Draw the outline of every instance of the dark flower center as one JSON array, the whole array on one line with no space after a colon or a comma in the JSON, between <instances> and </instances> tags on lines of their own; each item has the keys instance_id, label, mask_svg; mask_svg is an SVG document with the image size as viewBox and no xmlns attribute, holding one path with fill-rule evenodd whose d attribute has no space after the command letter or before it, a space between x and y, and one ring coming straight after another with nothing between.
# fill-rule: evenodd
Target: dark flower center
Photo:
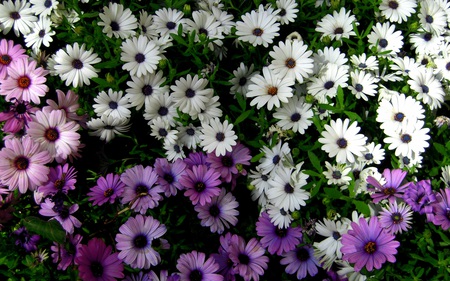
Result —
<instances>
[{"instance_id":1,"label":"dark flower center","mask_svg":"<svg viewBox=\"0 0 450 281\"><path fill-rule=\"evenodd\" d=\"M59 133L57 129L55 128L49 128L45 131L44 136L48 141L53 142L59 139Z\"/></svg>"},{"instance_id":2,"label":"dark flower center","mask_svg":"<svg viewBox=\"0 0 450 281\"><path fill-rule=\"evenodd\" d=\"M388 41L387 40L383 38L384 39L380 39L378 44L380 44L378 45L382 48L386 48L388 44Z\"/></svg>"},{"instance_id":3,"label":"dark flower center","mask_svg":"<svg viewBox=\"0 0 450 281\"><path fill-rule=\"evenodd\" d=\"M400 122L402 122L405 116L403 113L399 112L400 113L396 113L394 116L394 120Z\"/></svg>"},{"instance_id":4,"label":"dark flower center","mask_svg":"<svg viewBox=\"0 0 450 281\"><path fill-rule=\"evenodd\" d=\"M90 269L94 277L102 277L103 275L103 270L104 272L103 266L100 262L96 261L92 261L91 266L90 264Z\"/></svg>"},{"instance_id":5,"label":"dark flower center","mask_svg":"<svg viewBox=\"0 0 450 281\"><path fill-rule=\"evenodd\" d=\"M4 65L8 65L10 64L12 60L11 56L8 55L8 54L4 54L0 56L0 64Z\"/></svg>"},{"instance_id":6,"label":"dark flower center","mask_svg":"<svg viewBox=\"0 0 450 281\"><path fill-rule=\"evenodd\" d=\"M371 241L369 241L364 247L364 251L369 254L373 254L377 249L376 243Z\"/></svg>"},{"instance_id":7,"label":"dark flower center","mask_svg":"<svg viewBox=\"0 0 450 281\"><path fill-rule=\"evenodd\" d=\"M290 58L285 61L285 66L291 69L295 67L296 65L296 61L292 58Z\"/></svg>"},{"instance_id":8,"label":"dark flower center","mask_svg":"<svg viewBox=\"0 0 450 281\"><path fill-rule=\"evenodd\" d=\"M83 68L83 63L82 61L78 59L75 59L72 61L72 65L74 69L78 69L78 70Z\"/></svg>"},{"instance_id":9,"label":"dark flower center","mask_svg":"<svg viewBox=\"0 0 450 281\"><path fill-rule=\"evenodd\" d=\"M338 240L341 236L339 232L337 231L333 231L332 235L333 239Z\"/></svg>"},{"instance_id":10,"label":"dark flower center","mask_svg":"<svg viewBox=\"0 0 450 281\"><path fill-rule=\"evenodd\" d=\"M286 183L284 187L284 191L289 194L292 194L294 191L294 189L290 183Z\"/></svg>"},{"instance_id":11,"label":"dark flower center","mask_svg":"<svg viewBox=\"0 0 450 281\"><path fill-rule=\"evenodd\" d=\"M332 88L334 86L334 82L332 81L328 81L324 84L324 88L328 90Z\"/></svg>"},{"instance_id":12,"label":"dark flower center","mask_svg":"<svg viewBox=\"0 0 450 281\"><path fill-rule=\"evenodd\" d=\"M228 168L233 166L233 162L234 162L232 157L227 156L223 156L221 160L221 162L224 167L228 167Z\"/></svg>"},{"instance_id":13,"label":"dark flower center","mask_svg":"<svg viewBox=\"0 0 450 281\"><path fill-rule=\"evenodd\" d=\"M216 135L216 140L220 142L224 141L225 137L224 133L220 132L219 131Z\"/></svg>"},{"instance_id":14,"label":"dark flower center","mask_svg":"<svg viewBox=\"0 0 450 281\"><path fill-rule=\"evenodd\" d=\"M120 26L119 25L116 21L112 21L110 24L112 30L114 31L118 31L120 30Z\"/></svg>"},{"instance_id":15,"label":"dark flower center","mask_svg":"<svg viewBox=\"0 0 450 281\"><path fill-rule=\"evenodd\" d=\"M432 24L434 20L432 16L431 15L427 15L425 18L426 22L431 24L431 22Z\"/></svg>"},{"instance_id":16,"label":"dark flower center","mask_svg":"<svg viewBox=\"0 0 450 281\"><path fill-rule=\"evenodd\" d=\"M446 208L446 217L449 221L450 219L450 208Z\"/></svg>"},{"instance_id":17,"label":"dark flower center","mask_svg":"<svg viewBox=\"0 0 450 281\"><path fill-rule=\"evenodd\" d=\"M118 103L115 101L110 101L109 104L110 109L117 109L118 107Z\"/></svg>"},{"instance_id":18,"label":"dark flower center","mask_svg":"<svg viewBox=\"0 0 450 281\"><path fill-rule=\"evenodd\" d=\"M249 259L248 255L241 253L238 255L238 259L241 264L248 265L250 261L250 257Z\"/></svg>"},{"instance_id":19,"label":"dark flower center","mask_svg":"<svg viewBox=\"0 0 450 281\"><path fill-rule=\"evenodd\" d=\"M52 5L52 1L51 0L47 0L44 2L44 6L47 8L50 8Z\"/></svg>"},{"instance_id":20,"label":"dark flower center","mask_svg":"<svg viewBox=\"0 0 450 281\"><path fill-rule=\"evenodd\" d=\"M358 84L355 85L355 90L358 92L362 92L363 90L363 85L362 85L358 83Z\"/></svg>"},{"instance_id":21,"label":"dark flower center","mask_svg":"<svg viewBox=\"0 0 450 281\"><path fill-rule=\"evenodd\" d=\"M165 137L169 134L168 133L166 129L164 128L160 128L158 132L160 136Z\"/></svg>"},{"instance_id":22,"label":"dark flower center","mask_svg":"<svg viewBox=\"0 0 450 281\"><path fill-rule=\"evenodd\" d=\"M29 159L23 156L18 156L14 161L14 166L19 170L23 170L27 169L29 165Z\"/></svg>"},{"instance_id":23,"label":"dark flower center","mask_svg":"<svg viewBox=\"0 0 450 281\"><path fill-rule=\"evenodd\" d=\"M297 248L296 256L299 261L303 262L307 261L310 257L310 254L308 250L304 248L299 248L298 250Z\"/></svg>"},{"instance_id":24,"label":"dark flower center","mask_svg":"<svg viewBox=\"0 0 450 281\"><path fill-rule=\"evenodd\" d=\"M424 93L428 93L429 91L429 87L425 85L421 85L422 91Z\"/></svg>"},{"instance_id":25,"label":"dark flower center","mask_svg":"<svg viewBox=\"0 0 450 281\"><path fill-rule=\"evenodd\" d=\"M432 34L430 33L426 33L424 36L424 40L428 42L429 41L432 39Z\"/></svg>"},{"instance_id":26,"label":"dark flower center","mask_svg":"<svg viewBox=\"0 0 450 281\"><path fill-rule=\"evenodd\" d=\"M174 182L174 178L171 174L167 173L163 176L163 177L166 182L170 184Z\"/></svg>"},{"instance_id":27,"label":"dark flower center","mask_svg":"<svg viewBox=\"0 0 450 281\"><path fill-rule=\"evenodd\" d=\"M166 25L166 27L170 30L174 29L176 25L174 22L167 22Z\"/></svg>"},{"instance_id":28,"label":"dark flower center","mask_svg":"<svg viewBox=\"0 0 450 281\"><path fill-rule=\"evenodd\" d=\"M402 134L400 138L403 143L407 143L411 142L412 138L409 134Z\"/></svg>"},{"instance_id":29,"label":"dark flower center","mask_svg":"<svg viewBox=\"0 0 450 281\"><path fill-rule=\"evenodd\" d=\"M169 111L167 107L163 106L161 106L158 111L158 114L161 116L165 116L167 115Z\"/></svg>"},{"instance_id":30,"label":"dark flower center","mask_svg":"<svg viewBox=\"0 0 450 281\"><path fill-rule=\"evenodd\" d=\"M189 90L188 88L185 92L186 97L191 98L193 98L195 95L195 91L189 88Z\"/></svg>"},{"instance_id":31,"label":"dark flower center","mask_svg":"<svg viewBox=\"0 0 450 281\"><path fill-rule=\"evenodd\" d=\"M389 188L384 188L382 191L382 192L384 195L388 195L390 196L395 194L396 193L396 189L392 187L387 187Z\"/></svg>"},{"instance_id":32,"label":"dark flower center","mask_svg":"<svg viewBox=\"0 0 450 281\"><path fill-rule=\"evenodd\" d=\"M145 60L145 55L141 53L139 53L135 55L135 58L136 62L141 63L143 63Z\"/></svg>"},{"instance_id":33,"label":"dark flower center","mask_svg":"<svg viewBox=\"0 0 450 281\"><path fill-rule=\"evenodd\" d=\"M273 96L277 95L278 88L273 86L272 86L270 87L269 87L267 92L268 92L269 95Z\"/></svg>"},{"instance_id":34,"label":"dark flower center","mask_svg":"<svg viewBox=\"0 0 450 281\"><path fill-rule=\"evenodd\" d=\"M18 104L17 104L15 108L15 111L20 115L26 113L27 109L27 107L25 103L26 102L22 102Z\"/></svg>"},{"instance_id":35,"label":"dark flower center","mask_svg":"<svg viewBox=\"0 0 450 281\"><path fill-rule=\"evenodd\" d=\"M181 150L180 146L176 144L175 146L174 144L174 150L176 153L180 153L181 151Z\"/></svg>"},{"instance_id":36,"label":"dark flower center","mask_svg":"<svg viewBox=\"0 0 450 281\"><path fill-rule=\"evenodd\" d=\"M39 31L38 36L41 38L43 38L45 35L46 34L44 29L43 29Z\"/></svg>"},{"instance_id":37,"label":"dark flower center","mask_svg":"<svg viewBox=\"0 0 450 281\"><path fill-rule=\"evenodd\" d=\"M336 145L337 144L339 148L346 148L348 144L346 140L347 139L341 138L340 138L336 141Z\"/></svg>"},{"instance_id":38,"label":"dark flower center","mask_svg":"<svg viewBox=\"0 0 450 281\"><path fill-rule=\"evenodd\" d=\"M281 9L280 13L279 11L279 16L282 17L286 15L286 11L283 7L283 9Z\"/></svg>"},{"instance_id":39,"label":"dark flower center","mask_svg":"<svg viewBox=\"0 0 450 281\"><path fill-rule=\"evenodd\" d=\"M403 222L403 218L401 214L398 212L393 213L391 214L391 218L394 224L398 224L402 222Z\"/></svg>"},{"instance_id":40,"label":"dark flower center","mask_svg":"<svg viewBox=\"0 0 450 281\"><path fill-rule=\"evenodd\" d=\"M143 197L148 195L148 187L142 184L141 184L136 187L136 193L139 197Z\"/></svg>"},{"instance_id":41,"label":"dark flower center","mask_svg":"<svg viewBox=\"0 0 450 281\"><path fill-rule=\"evenodd\" d=\"M206 186L204 182L198 182L194 184L194 189L198 192L200 193L201 192L205 190Z\"/></svg>"},{"instance_id":42,"label":"dark flower center","mask_svg":"<svg viewBox=\"0 0 450 281\"><path fill-rule=\"evenodd\" d=\"M364 156L366 160L372 160L373 158L373 154L371 153L366 153Z\"/></svg>"},{"instance_id":43,"label":"dark flower center","mask_svg":"<svg viewBox=\"0 0 450 281\"><path fill-rule=\"evenodd\" d=\"M263 30L259 28L255 28L253 31L253 35L258 36L262 36L263 32Z\"/></svg>"},{"instance_id":44,"label":"dark flower center","mask_svg":"<svg viewBox=\"0 0 450 281\"><path fill-rule=\"evenodd\" d=\"M399 5L397 1L389 1L389 5L388 3L389 8L393 9L397 9Z\"/></svg>"},{"instance_id":45,"label":"dark flower center","mask_svg":"<svg viewBox=\"0 0 450 281\"><path fill-rule=\"evenodd\" d=\"M21 18L20 14L18 13L20 12L14 11L10 13L10 17L14 20L17 20Z\"/></svg>"},{"instance_id":46,"label":"dark flower center","mask_svg":"<svg viewBox=\"0 0 450 281\"><path fill-rule=\"evenodd\" d=\"M60 217L63 219L67 219L70 215L69 210L68 208L63 206L59 211L59 213L58 211Z\"/></svg>"},{"instance_id":47,"label":"dark flower center","mask_svg":"<svg viewBox=\"0 0 450 281\"><path fill-rule=\"evenodd\" d=\"M26 76L22 76L18 78L17 83L18 81L18 86L21 88L26 89L30 86L31 82L31 80L28 76L24 75Z\"/></svg>"},{"instance_id":48,"label":"dark flower center","mask_svg":"<svg viewBox=\"0 0 450 281\"><path fill-rule=\"evenodd\" d=\"M106 197L107 198L112 196L114 194L114 190L113 188L109 188L105 190L103 194L105 198Z\"/></svg>"},{"instance_id":49,"label":"dark flower center","mask_svg":"<svg viewBox=\"0 0 450 281\"><path fill-rule=\"evenodd\" d=\"M189 128L186 130L186 134L190 136L194 136L195 134L195 130L193 128Z\"/></svg>"},{"instance_id":50,"label":"dark flower center","mask_svg":"<svg viewBox=\"0 0 450 281\"><path fill-rule=\"evenodd\" d=\"M133 243L135 247L141 249L147 246L149 241L148 242L147 236L143 235L144 234L139 234L133 239Z\"/></svg>"},{"instance_id":51,"label":"dark flower center","mask_svg":"<svg viewBox=\"0 0 450 281\"><path fill-rule=\"evenodd\" d=\"M405 165L409 165L410 163L410 159L406 156L402 158L402 160Z\"/></svg>"},{"instance_id":52,"label":"dark flower center","mask_svg":"<svg viewBox=\"0 0 450 281\"><path fill-rule=\"evenodd\" d=\"M142 95L149 96L153 93L153 89L151 85L146 85L142 88L142 92L144 94Z\"/></svg>"},{"instance_id":53,"label":"dark flower center","mask_svg":"<svg viewBox=\"0 0 450 281\"><path fill-rule=\"evenodd\" d=\"M275 155L272 160L273 164L276 164L274 165L278 164L281 159L279 155Z\"/></svg>"},{"instance_id":54,"label":"dark flower center","mask_svg":"<svg viewBox=\"0 0 450 281\"><path fill-rule=\"evenodd\" d=\"M339 27L334 30L334 34L343 34L344 31L342 27Z\"/></svg>"},{"instance_id":55,"label":"dark flower center","mask_svg":"<svg viewBox=\"0 0 450 281\"><path fill-rule=\"evenodd\" d=\"M282 228L278 228L278 226L275 231L275 232L277 236L282 238L285 237L286 237L287 233L287 229Z\"/></svg>"},{"instance_id":56,"label":"dark flower center","mask_svg":"<svg viewBox=\"0 0 450 281\"><path fill-rule=\"evenodd\" d=\"M291 120L292 122L296 122L300 120L301 118L301 114L300 114L296 112L297 113L295 113L291 115Z\"/></svg>"},{"instance_id":57,"label":"dark flower center","mask_svg":"<svg viewBox=\"0 0 450 281\"><path fill-rule=\"evenodd\" d=\"M261 178L263 181L267 181L268 180L268 176L264 174L262 176L261 174Z\"/></svg>"},{"instance_id":58,"label":"dark flower center","mask_svg":"<svg viewBox=\"0 0 450 281\"><path fill-rule=\"evenodd\" d=\"M247 78L245 77L241 77L239 80L238 84L241 86L244 86L247 82Z\"/></svg>"},{"instance_id":59,"label":"dark flower center","mask_svg":"<svg viewBox=\"0 0 450 281\"><path fill-rule=\"evenodd\" d=\"M211 205L209 209L209 213L212 217L216 217L220 214L220 210L218 206L216 204L212 204L214 205Z\"/></svg>"},{"instance_id":60,"label":"dark flower center","mask_svg":"<svg viewBox=\"0 0 450 281\"><path fill-rule=\"evenodd\" d=\"M449 72L450 70L450 62L448 62L445 67Z\"/></svg>"},{"instance_id":61,"label":"dark flower center","mask_svg":"<svg viewBox=\"0 0 450 281\"><path fill-rule=\"evenodd\" d=\"M339 171L336 170L332 172L332 177L335 179L341 179L342 175L343 174Z\"/></svg>"},{"instance_id":62,"label":"dark flower center","mask_svg":"<svg viewBox=\"0 0 450 281\"><path fill-rule=\"evenodd\" d=\"M63 176L62 178L55 181L54 183L54 187L59 190L61 190L64 186L66 182L64 178L65 178L65 174L63 172Z\"/></svg>"},{"instance_id":63,"label":"dark flower center","mask_svg":"<svg viewBox=\"0 0 450 281\"><path fill-rule=\"evenodd\" d=\"M199 34L205 34L207 36L208 35L208 31L204 28L200 28L199 30Z\"/></svg>"},{"instance_id":64,"label":"dark flower center","mask_svg":"<svg viewBox=\"0 0 450 281\"><path fill-rule=\"evenodd\" d=\"M284 216L288 215L287 214L287 212L283 209L285 208L281 208L280 210L280 214Z\"/></svg>"},{"instance_id":65,"label":"dark flower center","mask_svg":"<svg viewBox=\"0 0 450 281\"><path fill-rule=\"evenodd\" d=\"M429 63L428 59L425 58L421 60L421 65L427 65Z\"/></svg>"},{"instance_id":66,"label":"dark flower center","mask_svg":"<svg viewBox=\"0 0 450 281\"><path fill-rule=\"evenodd\" d=\"M365 68L368 66L364 63L361 63L357 66L360 68Z\"/></svg>"},{"instance_id":67,"label":"dark flower center","mask_svg":"<svg viewBox=\"0 0 450 281\"><path fill-rule=\"evenodd\" d=\"M189 281L201 281L203 280L203 276L202 272L197 269L193 269L189 275Z\"/></svg>"}]
</instances>

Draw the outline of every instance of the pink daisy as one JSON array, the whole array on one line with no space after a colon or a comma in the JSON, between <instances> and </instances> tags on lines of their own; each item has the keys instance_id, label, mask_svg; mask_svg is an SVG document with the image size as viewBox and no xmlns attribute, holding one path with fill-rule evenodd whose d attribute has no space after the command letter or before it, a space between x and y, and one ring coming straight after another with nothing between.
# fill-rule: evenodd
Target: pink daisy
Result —
<instances>
[{"instance_id":1,"label":"pink daisy","mask_svg":"<svg viewBox=\"0 0 450 281\"><path fill-rule=\"evenodd\" d=\"M14 41L10 40L2 39L0 42L0 80L2 80L6 78L8 74L8 69L11 63L12 62L18 60L22 58L27 58L25 51L20 44L14 45Z\"/></svg>"},{"instance_id":2,"label":"pink daisy","mask_svg":"<svg viewBox=\"0 0 450 281\"><path fill-rule=\"evenodd\" d=\"M78 102L78 95L70 90L66 94L60 90L56 90L58 103L53 100L49 99L46 100L48 107L54 110L64 110L66 114L66 119L73 121L81 121L86 116L82 115L78 115L77 112L80 106Z\"/></svg>"}]
</instances>

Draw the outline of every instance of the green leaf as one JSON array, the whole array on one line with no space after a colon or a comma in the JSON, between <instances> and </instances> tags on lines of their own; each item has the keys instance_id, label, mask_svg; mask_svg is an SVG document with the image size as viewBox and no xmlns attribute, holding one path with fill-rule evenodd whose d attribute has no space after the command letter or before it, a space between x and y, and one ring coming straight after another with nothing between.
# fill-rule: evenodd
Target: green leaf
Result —
<instances>
[{"instance_id":1,"label":"green leaf","mask_svg":"<svg viewBox=\"0 0 450 281\"><path fill-rule=\"evenodd\" d=\"M240 123L246 119L251 115L254 113L253 109L246 111L241 114L240 115L236 120L235 119L234 125L236 125Z\"/></svg>"},{"instance_id":2,"label":"green leaf","mask_svg":"<svg viewBox=\"0 0 450 281\"><path fill-rule=\"evenodd\" d=\"M362 118L356 113L349 111L344 111L344 115L345 113L352 121L363 122Z\"/></svg>"},{"instance_id":3,"label":"green leaf","mask_svg":"<svg viewBox=\"0 0 450 281\"><path fill-rule=\"evenodd\" d=\"M338 190L335 188L324 188L324 192L325 192L327 196L333 199L338 199L342 197L342 193Z\"/></svg>"},{"instance_id":4,"label":"green leaf","mask_svg":"<svg viewBox=\"0 0 450 281\"><path fill-rule=\"evenodd\" d=\"M343 90L341 86L338 86L337 93L337 107L341 109L344 109L345 108L344 99L344 94Z\"/></svg>"},{"instance_id":5,"label":"green leaf","mask_svg":"<svg viewBox=\"0 0 450 281\"><path fill-rule=\"evenodd\" d=\"M318 158L312 151L308 151L308 156L314 168L321 174L323 171L322 166Z\"/></svg>"},{"instance_id":6,"label":"green leaf","mask_svg":"<svg viewBox=\"0 0 450 281\"><path fill-rule=\"evenodd\" d=\"M362 201L354 200L353 202L356 207L357 211L365 215L366 216L370 216L370 211L369 207L367 203Z\"/></svg>"},{"instance_id":7,"label":"green leaf","mask_svg":"<svg viewBox=\"0 0 450 281\"><path fill-rule=\"evenodd\" d=\"M65 241L66 234L64 230L59 222L55 220L45 221L36 217L30 216L23 219L22 220L23 225L26 227L28 231L35 233L45 238L58 243L63 244Z\"/></svg>"},{"instance_id":8,"label":"green leaf","mask_svg":"<svg viewBox=\"0 0 450 281\"><path fill-rule=\"evenodd\" d=\"M442 155L446 155L448 153L446 147L444 145L437 143L433 143L433 145L438 152Z\"/></svg>"}]
</instances>

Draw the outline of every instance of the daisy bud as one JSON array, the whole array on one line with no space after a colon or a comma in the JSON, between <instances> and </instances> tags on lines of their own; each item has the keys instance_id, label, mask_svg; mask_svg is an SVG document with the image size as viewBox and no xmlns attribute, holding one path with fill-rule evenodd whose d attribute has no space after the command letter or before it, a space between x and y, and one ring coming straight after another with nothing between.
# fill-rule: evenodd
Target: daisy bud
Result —
<instances>
[{"instance_id":1,"label":"daisy bud","mask_svg":"<svg viewBox=\"0 0 450 281\"><path fill-rule=\"evenodd\" d=\"M185 4L183 8L183 12L186 17L189 17L190 16L192 12L191 10L191 6L189 4Z\"/></svg>"},{"instance_id":2,"label":"daisy bud","mask_svg":"<svg viewBox=\"0 0 450 281\"><path fill-rule=\"evenodd\" d=\"M297 210L293 212L292 211L291 215L294 220L300 219L301 216L299 211Z\"/></svg>"},{"instance_id":3,"label":"daisy bud","mask_svg":"<svg viewBox=\"0 0 450 281\"><path fill-rule=\"evenodd\" d=\"M307 94L305 100L306 103L313 104L315 101L315 99L313 95L309 94Z\"/></svg>"},{"instance_id":4,"label":"daisy bud","mask_svg":"<svg viewBox=\"0 0 450 281\"><path fill-rule=\"evenodd\" d=\"M335 218L337 214L336 210L331 209L327 211L327 218L332 219L334 219Z\"/></svg>"},{"instance_id":5,"label":"daisy bud","mask_svg":"<svg viewBox=\"0 0 450 281\"><path fill-rule=\"evenodd\" d=\"M166 59L161 59L158 64L158 68L160 69L164 69L166 68L168 64L168 60Z\"/></svg>"},{"instance_id":6,"label":"daisy bud","mask_svg":"<svg viewBox=\"0 0 450 281\"><path fill-rule=\"evenodd\" d=\"M407 94L410 92L410 88L409 85L406 85L402 87L401 92Z\"/></svg>"},{"instance_id":7,"label":"daisy bud","mask_svg":"<svg viewBox=\"0 0 450 281\"><path fill-rule=\"evenodd\" d=\"M409 24L409 28L408 29L412 31L416 31L419 27L419 22L415 21L411 21Z\"/></svg>"},{"instance_id":8,"label":"daisy bud","mask_svg":"<svg viewBox=\"0 0 450 281\"><path fill-rule=\"evenodd\" d=\"M106 76L106 80L108 83L112 83L116 80L115 79L110 73L107 73Z\"/></svg>"},{"instance_id":9,"label":"daisy bud","mask_svg":"<svg viewBox=\"0 0 450 281\"><path fill-rule=\"evenodd\" d=\"M330 45L331 41L331 38L329 36L325 36L322 38L322 42L326 45L328 45L326 46Z\"/></svg>"},{"instance_id":10,"label":"daisy bud","mask_svg":"<svg viewBox=\"0 0 450 281\"><path fill-rule=\"evenodd\" d=\"M250 184L248 184L247 187L248 190L251 191L255 189L255 186Z\"/></svg>"}]
</instances>

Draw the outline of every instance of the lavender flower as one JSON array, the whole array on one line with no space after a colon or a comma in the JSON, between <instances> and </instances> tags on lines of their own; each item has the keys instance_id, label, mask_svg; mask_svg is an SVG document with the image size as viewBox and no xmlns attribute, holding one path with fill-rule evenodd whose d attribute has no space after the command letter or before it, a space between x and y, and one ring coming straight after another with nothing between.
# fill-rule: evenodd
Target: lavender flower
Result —
<instances>
[{"instance_id":1,"label":"lavender flower","mask_svg":"<svg viewBox=\"0 0 450 281\"><path fill-rule=\"evenodd\" d=\"M21 101L14 99L13 103L9 105L9 107L4 111L0 113L0 122L6 121L3 126L2 130L7 133L14 134L18 133L23 130L25 126L28 126L28 122L32 121L32 115L36 113L39 109L37 107L33 107L30 103L25 101Z\"/></svg>"},{"instance_id":2,"label":"lavender flower","mask_svg":"<svg viewBox=\"0 0 450 281\"><path fill-rule=\"evenodd\" d=\"M15 241L15 245L18 245L22 247L28 252L36 251L37 249L37 244L40 240L40 236L36 234L30 234L26 228L24 227L20 227L20 228L14 231L13 234L17 236L17 240Z\"/></svg>"},{"instance_id":3,"label":"lavender flower","mask_svg":"<svg viewBox=\"0 0 450 281\"><path fill-rule=\"evenodd\" d=\"M376 179L371 176L367 176L367 182L373 186L374 186L375 193L371 195L374 203L377 203L384 199L388 199L392 204L395 200L395 198L401 198L406 188L408 187L409 183L401 185L402 182L408 173L399 169L390 170L386 168L383 172L383 176L386 181L386 183L382 185Z\"/></svg>"},{"instance_id":4,"label":"lavender flower","mask_svg":"<svg viewBox=\"0 0 450 281\"><path fill-rule=\"evenodd\" d=\"M220 156L216 156L215 153L208 153L207 156L206 162L210 163L211 167L220 173L222 179L229 184L232 180L232 175L237 175L241 173L246 176L246 171L242 169L238 169L238 166L246 165L250 165L250 160L252 157L249 149L240 143L238 143L233 147L231 152L226 151L225 155Z\"/></svg>"},{"instance_id":5,"label":"lavender flower","mask_svg":"<svg viewBox=\"0 0 450 281\"><path fill-rule=\"evenodd\" d=\"M218 186L222 183L219 179L220 174L214 170L209 168L205 165L198 165L191 168L193 169L187 169L186 174L181 177L180 182L186 189L184 195L190 198L190 199L194 205L199 204L203 206L207 203L210 203L213 197L220 194L221 190Z\"/></svg>"},{"instance_id":6,"label":"lavender flower","mask_svg":"<svg viewBox=\"0 0 450 281\"><path fill-rule=\"evenodd\" d=\"M181 281L222 281L224 277L216 273L219 267L212 256L207 259L205 253L195 251L185 254L181 254L176 266L180 273Z\"/></svg>"},{"instance_id":7,"label":"lavender flower","mask_svg":"<svg viewBox=\"0 0 450 281\"><path fill-rule=\"evenodd\" d=\"M125 184L121 181L120 176L112 173L108 173L105 177L100 177L97 181L97 185L91 188L89 193L86 194L89 196L89 201L93 201L92 205L96 205L100 206L107 202L111 204L113 203L117 197L121 196L125 188Z\"/></svg>"},{"instance_id":8,"label":"lavender flower","mask_svg":"<svg viewBox=\"0 0 450 281\"><path fill-rule=\"evenodd\" d=\"M436 201L436 196L435 192L431 188L431 180L421 180L415 184L411 182L408 187L405 191L403 198L406 203L410 206L412 210L421 214L426 214L428 220L430 223L433 219L433 212L432 203Z\"/></svg>"},{"instance_id":9,"label":"lavender flower","mask_svg":"<svg viewBox=\"0 0 450 281\"><path fill-rule=\"evenodd\" d=\"M50 168L49 176L48 174L49 179L47 183L39 187L39 192L42 192L44 197L51 195L53 195L58 192L62 192L65 194L67 194L69 190L74 190L76 182L76 176L77 172L74 167L71 167L67 164L63 165L65 166L59 165L54 168Z\"/></svg>"},{"instance_id":10,"label":"lavender flower","mask_svg":"<svg viewBox=\"0 0 450 281\"><path fill-rule=\"evenodd\" d=\"M210 164L207 162L207 158L206 155L202 152L193 152L195 153L190 153L188 157L183 160L187 165L190 170L193 166L200 165L207 165L209 168Z\"/></svg>"},{"instance_id":11,"label":"lavender flower","mask_svg":"<svg viewBox=\"0 0 450 281\"><path fill-rule=\"evenodd\" d=\"M298 280L305 278L308 274L311 276L315 276L318 272L318 268L319 264L314 256L314 252L313 248L309 245L304 245L306 246L299 247L295 249L283 254L283 258L280 260L280 264L287 265L286 270L285 268L286 273L291 274L296 274Z\"/></svg>"},{"instance_id":12,"label":"lavender flower","mask_svg":"<svg viewBox=\"0 0 450 281\"><path fill-rule=\"evenodd\" d=\"M390 203L387 208L382 207L384 208L379 214L379 220L381 227L385 228L387 232L394 235L398 233L402 233L402 231L406 231L411 228L410 223L411 223L412 215L411 207L402 202L398 205L394 200L394 204Z\"/></svg>"},{"instance_id":13,"label":"lavender flower","mask_svg":"<svg viewBox=\"0 0 450 281\"><path fill-rule=\"evenodd\" d=\"M72 214L76 212L79 208L78 204L73 204L72 206L68 207L59 202L55 203L50 198L46 198L46 200L40 204L41 208L39 211L40 215L52 217L51 219L56 219L62 226L64 230L70 234L74 233L74 227L81 228L81 222L76 218Z\"/></svg>"},{"instance_id":14,"label":"lavender flower","mask_svg":"<svg viewBox=\"0 0 450 281\"><path fill-rule=\"evenodd\" d=\"M78 252L81 245L82 236L78 234L74 235L68 235L68 248L64 245L54 242L50 249L54 252L51 255L54 263L58 263L57 268L59 270L66 270L69 266L73 264L75 257Z\"/></svg>"},{"instance_id":15,"label":"lavender flower","mask_svg":"<svg viewBox=\"0 0 450 281\"><path fill-rule=\"evenodd\" d=\"M443 230L448 230L450 227L450 188L444 188L446 189L441 189L437 195L436 196L437 200L432 204L432 207L434 215L432 220L433 224L438 225L436 226L441 226Z\"/></svg>"},{"instance_id":16,"label":"lavender flower","mask_svg":"<svg viewBox=\"0 0 450 281\"><path fill-rule=\"evenodd\" d=\"M157 158L154 165L155 171L159 176L157 182L163 189L165 193L165 196L174 196L177 194L177 190L181 190L184 188L179 180L184 173L187 166L184 160L178 159L171 163L165 158Z\"/></svg>"}]
</instances>

